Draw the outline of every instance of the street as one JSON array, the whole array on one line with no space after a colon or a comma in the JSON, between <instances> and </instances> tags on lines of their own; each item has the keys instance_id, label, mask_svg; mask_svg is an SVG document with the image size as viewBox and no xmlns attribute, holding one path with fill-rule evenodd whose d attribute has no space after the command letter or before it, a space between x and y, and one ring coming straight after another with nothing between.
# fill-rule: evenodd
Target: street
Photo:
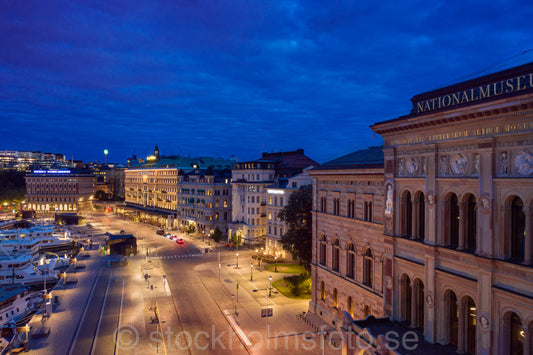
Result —
<instances>
[{"instance_id":1,"label":"street","mask_svg":"<svg viewBox=\"0 0 533 355\"><path fill-rule=\"evenodd\" d=\"M116 235L122 230L137 237L139 255L128 258L128 266L109 268L106 261L109 256L99 256L93 250L88 269L79 275L81 286L56 292L67 301L71 294L85 295L70 303L73 309L52 314L48 324L52 329L48 342L34 341L30 349L37 354L61 353L70 354L259 354L320 354L323 346L326 354L340 354L340 350L322 344L318 333L295 315L307 311L309 300L297 300L286 298L274 289L269 291L269 275L277 281L283 274L257 270L250 266L253 261L250 250L235 251L224 248L218 249L184 235L185 244L179 244L156 234L153 226L127 221L111 215L104 214L91 217L93 241L103 243L105 231ZM261 317L267 305L273 317ZM57 340L58 335L63 337L62 341Z\"/></svg>"}]
</instances>

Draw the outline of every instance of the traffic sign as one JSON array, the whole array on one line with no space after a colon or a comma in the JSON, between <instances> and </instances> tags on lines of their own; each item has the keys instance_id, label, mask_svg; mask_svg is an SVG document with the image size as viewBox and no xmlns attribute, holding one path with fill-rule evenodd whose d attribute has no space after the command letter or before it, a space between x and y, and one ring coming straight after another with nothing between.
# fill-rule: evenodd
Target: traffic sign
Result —
<instances>
[{"instance_id":1,"label":"traffic sign","mask_svg":"<svg viewBox=\"0 0 533 355\"><path fill-rule=\"evenodd\" d=\"M261 316L262 318L267 317L272 317L273 315L273 308L265 308L261 309Z\"/></svg>"}]
</instances>

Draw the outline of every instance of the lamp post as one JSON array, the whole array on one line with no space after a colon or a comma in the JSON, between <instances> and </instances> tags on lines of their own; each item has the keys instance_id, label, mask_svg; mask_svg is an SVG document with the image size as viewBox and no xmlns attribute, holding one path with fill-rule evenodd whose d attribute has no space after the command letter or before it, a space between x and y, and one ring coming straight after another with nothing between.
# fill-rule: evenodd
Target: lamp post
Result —
<instances>
[{"instance_id":1,"label":"lamp post","mask_svg":"<svg viewBox=\"0 0 533 355\"><path fill-rule=\"evenodd\" d=\"M273 297L271 296L272 290L272 276L269 276L269 297Z\"/></svg>"},{"instance_id":2,"label":"lamp post","mask_svg":"<svg viewBox=\"0 0 533 355\"><path fill-rule=\"evenodd\" d=\"M239 253L236 253L236 269L240 268L239 267L238 263L238 259Z\"/></svg>"},{"instance_id":3,"label":"lamp post","mask_svg":"<svg viewBox=\"0 0 533 355\"><path fill-rule=\"evenodd\" d=\"M250 281L253 281L253 263L251 263L250 266L250 270L251 274Z\"/></svg>"},{"instance_id":4,"label":"lamp post","mask_svg":"<svg viewBox=\"0 0 533 355\"><path fill-rule=\"evenodd\" d=\"M277 272L277 256L275 256L275 272Z\"/></svg>"}]
</instances>

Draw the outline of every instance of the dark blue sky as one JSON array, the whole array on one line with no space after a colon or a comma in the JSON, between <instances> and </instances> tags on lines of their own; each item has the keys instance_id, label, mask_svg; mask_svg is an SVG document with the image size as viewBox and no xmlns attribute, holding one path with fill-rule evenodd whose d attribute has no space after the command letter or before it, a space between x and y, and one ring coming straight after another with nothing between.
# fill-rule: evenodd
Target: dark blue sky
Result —
<instances>
[{"instance_id":1,"label":"dark blue sky","mask_svg":"<svg viewBox=\"0 0 533 355\"><path fill-rule=\"evenodd\" d=\"M533 3L529 1L352 1L201 0L195 1L104 0L100 1L0 0L0 149L33 150L61 153L84 161L103 160L103 149L109 148L109 161L123 162L135 150L138 156L145 156L158 144L162 154L236 156L241 160L256 159L261 152L304 148L308 156L321 163L357 149L382 144L381 137L373 137L368 125L407 114L411 108L410 99L413 95L461 80L471 74L494 69L533 47ZM533 62L532 50L527 53Z\"/></svg>"}]
</instances>

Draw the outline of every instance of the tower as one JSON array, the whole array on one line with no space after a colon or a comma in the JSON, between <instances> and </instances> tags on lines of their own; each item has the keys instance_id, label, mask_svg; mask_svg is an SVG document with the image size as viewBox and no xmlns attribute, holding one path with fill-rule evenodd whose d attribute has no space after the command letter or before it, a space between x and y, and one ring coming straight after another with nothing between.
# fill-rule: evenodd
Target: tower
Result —
<instances>
[{"instance_id":1,"label":"tower","mask_svg":"<svg viewBox=\"0 0 533 355\"><path fill-rule=\"evenodd\" d=\"M159 149L157 144L156 143L154 150L154 156L157 158L155 159L159 159Z\"/></svg>"}]
</instances>

